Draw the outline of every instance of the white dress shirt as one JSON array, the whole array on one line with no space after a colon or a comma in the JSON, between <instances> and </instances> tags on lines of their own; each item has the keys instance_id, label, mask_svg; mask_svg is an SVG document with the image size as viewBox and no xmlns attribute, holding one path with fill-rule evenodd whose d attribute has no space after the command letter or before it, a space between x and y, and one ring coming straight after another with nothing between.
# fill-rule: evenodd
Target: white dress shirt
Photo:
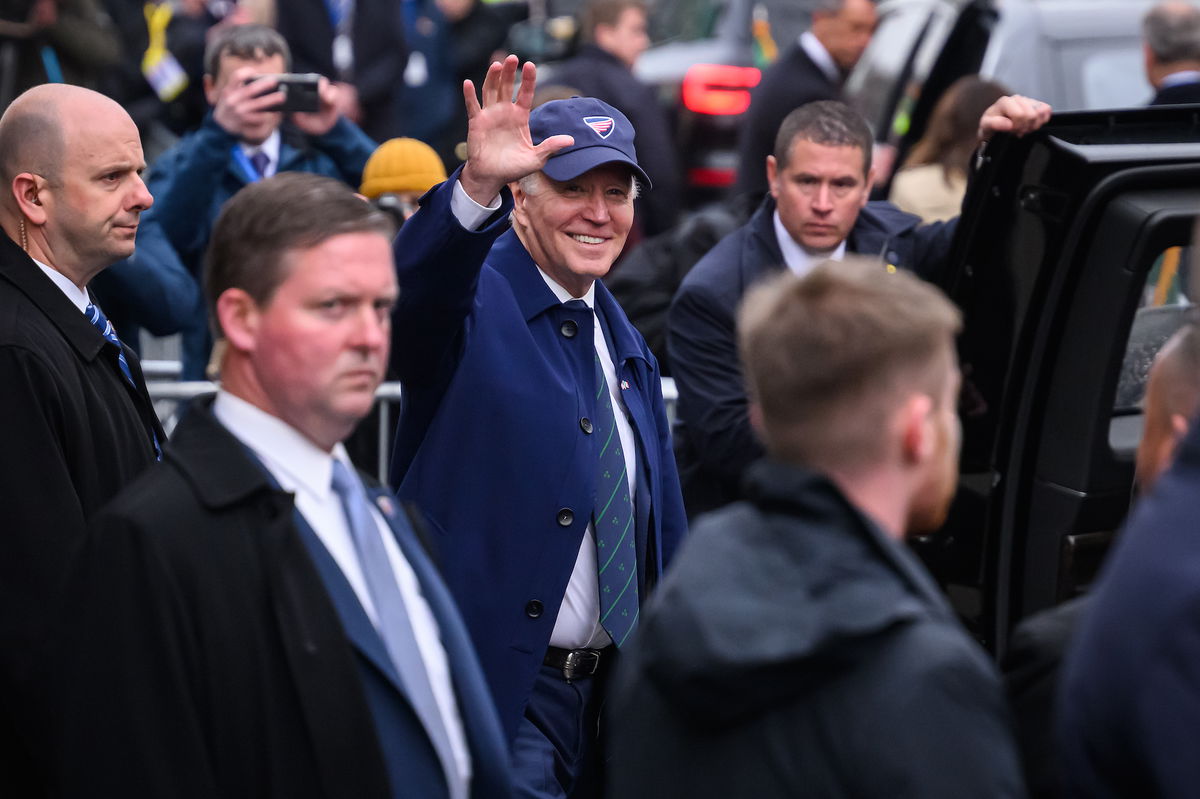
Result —
<instances>
[{"instance_id":1,"label":"white dress shirt","mask_svg":"<svg viewBox=\"0 0 1200 799\"><path fill-rule=\"evenodd\" d=\"M66 296L81 312L85 312L87 307L91 303L87 292L81 289L62 273L47 265L35 259L31 259L42 271Z\"/></svg>"},{"instance_id":2,"label":"white dress shirt","mask_svg":"<svg viewBox=\"0 0 1200 799\"><path fill-rule=\"evenodd\" d=\"M775 234L785 263L791 271L802 277L808 273L817 264L825 260L843 260L846 250L846 244L845 239L833 250L823 252L809 251L793 239L784 226L777 209L773 216Z\"/></svg>"},{"instance_id":3,"label":"white dress shirt","mask_svg":"<svg viewBox=\"0 0 1200 799\"><path fill-rule=\"evenodd\" d=\"M254 452L284 490L294 494L296 507L337 563L373 624L378 625L378 620L351 535L340 498L332 489L333 458L341 461L357 475L342 444L338 444L331 454L322 450L282 420L225 391L219 391L213 406L213 414L231 433ZM423 596L416 576L396 541L390 527L376 508L371 506L371 514L379 530L407 610L420 653L451 744L458 775L469 788L472 771L470 754L454 691L446 652L441 643L437 621Z\"/></svg>"}]
</instances>

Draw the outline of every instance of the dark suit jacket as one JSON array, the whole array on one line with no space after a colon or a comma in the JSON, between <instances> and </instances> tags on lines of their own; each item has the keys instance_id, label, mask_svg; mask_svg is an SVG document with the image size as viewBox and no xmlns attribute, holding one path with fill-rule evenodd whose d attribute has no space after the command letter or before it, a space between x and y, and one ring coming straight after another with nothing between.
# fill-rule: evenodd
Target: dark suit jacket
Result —
<instances>
[{"instance_id":1,"label":"dark suit jacket","mask_svg":"<svg viewBox=\"0 0 1200 799\"><path fill-rule=\"evenodd\" d=\"M746 224L718 243L687 275L674 298L668 317L668 342L673 373L679 393L676 430L676 453L689 517L740 498L740 482L746 467L764 452L749 423L746 394L737 347L736 309L751 285L786 268L773 225L774 202L769 196ZM884 202L872 202L862 209L846 243L848 252L883 258L890 264L914 271L927 279L936 275L948 257L956 221L922 226L919 219Z\"/></svg>"},{"instance_id":2,"label":"dark suit jacket","mask_svg":"<svg viewBox=\"0 0 1200 799\"><path fill-rule=\"evenodd\" d=\"M1200 103L1200 81L1196 81L1167 86L1160 89L1151 101L1150 105L1189 104Z\"/></svg>"},{"instance_id":3,"label":"dark suit jacket","mask_svg":"<svg viewBox=\"0 0 1200 799\"><path fill-rule=\"evenodd\" d=\"M738 173L735 193L751 195L755 202L768 190L766 175L766 157L773 153L776 135L783 120L792 110L806 103L819 100L834 100L842 98L840 86L831 81L800 46L798 42L793 42L774 64L764 71L759 85L752 90L752 98L741 127L738 145Z\"/></svg>"},{"instance_id":4,"label":"dark suit jacket","mask_svg":"<svg viewBox=\"0 0 1200 799\"><path fill-rule=\"evenodd\" d=\"M180 423L162 465L146 473L98 516L71 592L71 630L63 651L65 712L56 768L64 796L253 797L257 798L446 796L445 785L433 748L399 687L381 642L341 573L293 506L293 496L278 489L261 464L210 414L211 398L201 398ZM421 582L423 594L438 622L474 764L473 798L509 797L508 757L480 668L452 603L395 503L376 490L374 496Z\"/></svg>"},{"instance_id":5,"label":"dark suit jacket","mask_svg":"<svg viewBox=\"0 0 1200 799\"><path fill-rule=\"evenodd\" d=\"M0 233L0 442L0 496L3 500L3 522L0 526L0 796L27 796L32 789L13 785L27 770L13 740L15 717L26 713L14 703L28 695L26 680L39 671L40 646L54 626L54 613L70 559L82 543L88 518L155 459L150 429L166 441L150 403L136 356L126 347L125 354L138 385L135 392L118 369L116 353L89 321L15 243ZM30 711L40 717L40 707Z\"/></svg>"}]
</instances>

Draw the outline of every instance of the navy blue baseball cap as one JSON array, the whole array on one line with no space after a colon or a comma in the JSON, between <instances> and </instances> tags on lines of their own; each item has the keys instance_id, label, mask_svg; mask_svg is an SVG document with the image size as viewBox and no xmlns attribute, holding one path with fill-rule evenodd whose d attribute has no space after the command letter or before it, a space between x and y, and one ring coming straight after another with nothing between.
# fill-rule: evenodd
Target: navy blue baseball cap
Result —
<instances>
[{"instance_id":1,"label":"navy blue baseball cap","mask_svg":"<svg viewBox=\"0 0 1200 799\"><path fill-rule=\"evenodd\" d=\"M634 140L635 132L627 117L619 110L596 98L574 97L569 99L550 101L534 108L530 115L529 124L533 144L538 144L549 136L565 134L574 137L574 143L551 157L542 171L553 180L562 181L573 179L598 166L616 162L630 165L646 189L652 188L651 180L637 162Z\"/></svg>"}]
</instances>

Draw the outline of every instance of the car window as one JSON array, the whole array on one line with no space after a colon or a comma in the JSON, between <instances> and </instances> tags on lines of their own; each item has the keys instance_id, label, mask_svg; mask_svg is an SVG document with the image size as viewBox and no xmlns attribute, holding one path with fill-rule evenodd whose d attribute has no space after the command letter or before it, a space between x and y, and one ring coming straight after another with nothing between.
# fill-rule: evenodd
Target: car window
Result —
<instances>
[{"instance_id":1,"label":"car window","mask_svg":"<svg viewBox=\"0 0 1200 799\"><path fill-rule=\"evenodd\" d=\"M1079 107L1091 109L1112 108L1145 105L1154 94L1146 79L1142 52L1136 42L1125 41L1116 46L1081 52L1073 48L1064 53L1065 64L1064 75L1079 74L1080 86ZM1073 70L1073 62L1078 65Z\"/></svg>"},{"instance_id":2,"label":"car window","mask_svg":"<svg viewBox=\"0 0 1200 799\"><path fill-rule=\"evenodd\" d=\"M1150 368L1159 350L1184 322L1188 312L1193 306L1187 295L1184 277L1189 257L1187 248L1171 247L1158 255L1147 276L1126 346L1114 404L1114 415L1136 414L1140 412Z\"/></svg>"}]
</instances>

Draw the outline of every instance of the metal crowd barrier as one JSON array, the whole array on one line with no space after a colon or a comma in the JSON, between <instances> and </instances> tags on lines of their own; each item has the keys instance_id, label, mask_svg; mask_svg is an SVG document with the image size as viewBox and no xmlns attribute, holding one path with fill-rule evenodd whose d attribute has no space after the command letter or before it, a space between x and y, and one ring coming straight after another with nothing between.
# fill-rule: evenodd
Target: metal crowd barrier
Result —
<instances>
[{"instance_id":1,"label":"metal crowd barrier","mask_svg":"<svg viewBox=\"0 0 1200 799\"><path fill-rule=\"evenodd\" d=\"M141 363L149 393L161 422L169 436L177 421L181 406L194 397L217 390L215 384L208 381L179 381L180 365L178 361L148 360ZM378 428L378 461L376 465L376 475L381 482L386 482L392 442L390 432L392 415L401 398L401 385L397 382L382 383L376 393L376 401L379 407ZM662 380L662 389L669 422L674 423L677 392L674 380L665 376Z\"/></svg>"}]
</instances>

